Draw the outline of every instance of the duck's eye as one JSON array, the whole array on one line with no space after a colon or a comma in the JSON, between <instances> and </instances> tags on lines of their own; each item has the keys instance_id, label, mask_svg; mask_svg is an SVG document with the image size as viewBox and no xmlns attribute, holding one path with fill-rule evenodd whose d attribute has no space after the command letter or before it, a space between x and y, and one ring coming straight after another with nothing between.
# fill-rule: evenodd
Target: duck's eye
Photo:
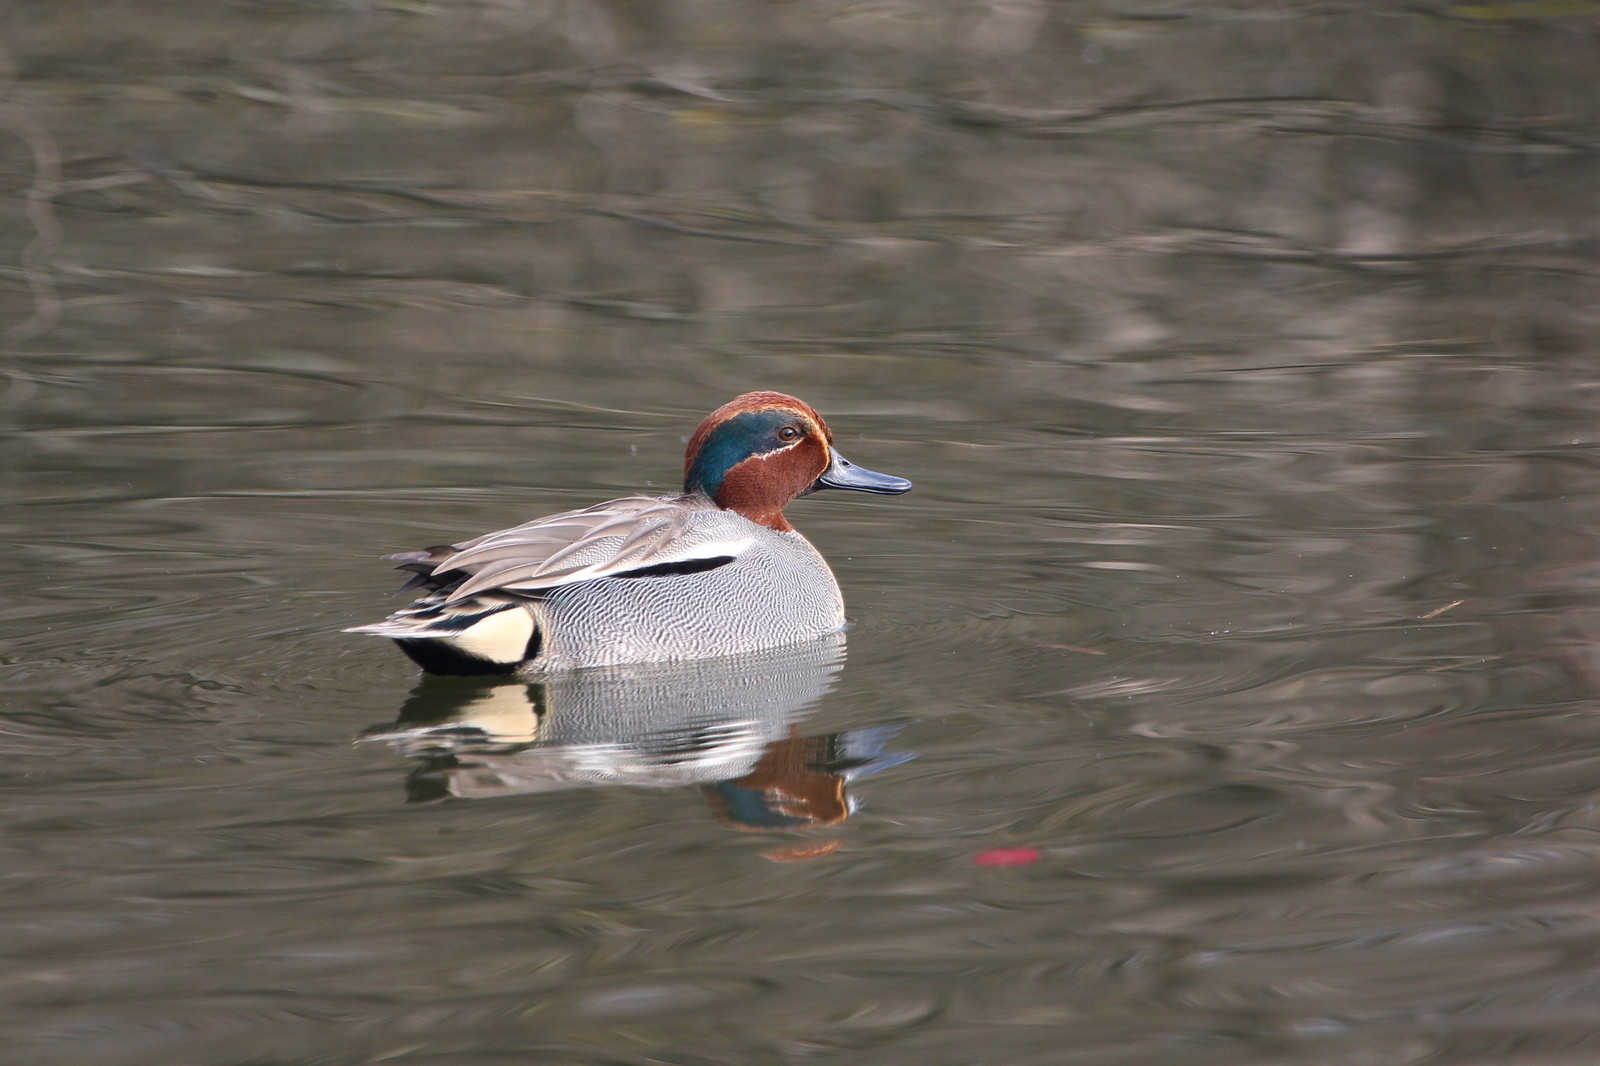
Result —
<instances>
[{"instance_id":1,"label":"duck's eye","mask_svg":"<svg viewBox=\"0 0 1600 1066\"><path fill-rule=\"evenodd\" d=\"M786 442L790 442L796 440L802 435L800 430L793 426L784 426L778 432L779 439Z\"/></svg>"}]
</instances>

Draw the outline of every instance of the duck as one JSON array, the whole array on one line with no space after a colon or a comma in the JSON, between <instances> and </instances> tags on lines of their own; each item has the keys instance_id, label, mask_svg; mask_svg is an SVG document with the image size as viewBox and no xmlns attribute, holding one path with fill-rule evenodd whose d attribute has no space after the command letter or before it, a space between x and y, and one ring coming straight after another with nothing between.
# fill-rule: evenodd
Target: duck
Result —
<instances>
[{"instance_id":1,"label":"duck","mask_svg":"<svg viewBox=\"0 0 1600 1066\"><path fill-rule=\"evenodd\" d=\"M709 658L795 644L844 630L843 594L826 560L787 520L783 511L794 499L825 488L889 495L910 491L910 480L856 466L838 452L827 424L810 404L782 392L758 391L742 394L708 414L686 444L683 493L669 496L634 495L540 518L465 541L383 556L412 575L402 590L422 589L420 597L380 622L345 630L391 639L420 669L429 674L530 676L583 667Z\"/></svg>"}]
</instances>

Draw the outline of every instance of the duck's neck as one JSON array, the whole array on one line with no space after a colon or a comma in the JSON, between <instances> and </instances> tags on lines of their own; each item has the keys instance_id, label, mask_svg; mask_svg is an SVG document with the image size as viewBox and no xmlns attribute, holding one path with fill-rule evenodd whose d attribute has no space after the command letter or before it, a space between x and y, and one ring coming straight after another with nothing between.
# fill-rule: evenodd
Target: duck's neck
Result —
<instances>
[{"instance_id":1,"label":"duck's neck","mask_svg":"<svg viewBox=\"0 0 1600 1066\"><path fill-rule=\"evenodd\" d=\"M780 532L788 532L794 530L783 514L784 507L799 493L791 488L794 478L787 475L789 453L779 453L774 456L754 456L737 463L724 474L712 497L719 507L735 512L755 523Z\"/></svg>"},{"instance_id":2,"label":"duck's neck","mask_svg":"<svg viewBox=\"0 0 1600 1066\"><path fill-rule=\"evenodd\" d=\"M735 512L755 523L779 532L790 532L795 529L786 519L781 511L762 512L742 507L727 507L723 509Z\"/></svg>"}]
</instances>

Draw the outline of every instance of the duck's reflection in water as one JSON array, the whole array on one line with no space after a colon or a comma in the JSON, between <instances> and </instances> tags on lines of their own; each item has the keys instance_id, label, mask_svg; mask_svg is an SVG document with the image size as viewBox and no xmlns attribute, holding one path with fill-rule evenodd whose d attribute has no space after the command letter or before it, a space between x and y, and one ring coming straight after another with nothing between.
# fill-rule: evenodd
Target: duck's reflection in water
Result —
<instances>
[{"instance_id":1,"label":"duck's reflection in water","mask_svg":"<svg viewBox=\"0 0 1600 1066\"><path fill-rule=\"evenodd\" d=\"M701 786L718 818L736 828L764 831L791 831L838 824L855 809L846 787L850 781L909 759L912 755L884 750L897 727L881 726L820 735L802 736L796 723L832 686L843 663L842 638L772 651L691 662L590 668L550 675L535 682L484 684L465 679L426 677L419 683L393 723L367 730L362 739L384 740L416 763L407 780L408 799L415 802L453 797L475 799L602 785L650 787ZM769 851L771 858L800 858L835 850L838 840L821 840Z\"/></svg>"}]
</instances>

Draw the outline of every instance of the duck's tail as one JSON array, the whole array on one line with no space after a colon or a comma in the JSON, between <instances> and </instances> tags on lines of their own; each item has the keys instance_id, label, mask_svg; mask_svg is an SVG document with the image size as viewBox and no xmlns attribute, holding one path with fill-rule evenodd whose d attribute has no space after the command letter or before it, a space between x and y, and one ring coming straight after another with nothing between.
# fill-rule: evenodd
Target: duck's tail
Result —
<instances>
[{"instance_id":1,"label":"duck's tail","mask_svg":"<svg viewBox=\"0 0 1600 1066\"><path fill-rule=\"evenodd\" d=\"M423 597L378 623L349 628L344 631L392 638L404 653L427 673L454 675L513 674L520 665L538 656L543 636L534 614L525 602L499 597L474 597L448 604L444 593Z\"/></svg>"}]
</instances>

